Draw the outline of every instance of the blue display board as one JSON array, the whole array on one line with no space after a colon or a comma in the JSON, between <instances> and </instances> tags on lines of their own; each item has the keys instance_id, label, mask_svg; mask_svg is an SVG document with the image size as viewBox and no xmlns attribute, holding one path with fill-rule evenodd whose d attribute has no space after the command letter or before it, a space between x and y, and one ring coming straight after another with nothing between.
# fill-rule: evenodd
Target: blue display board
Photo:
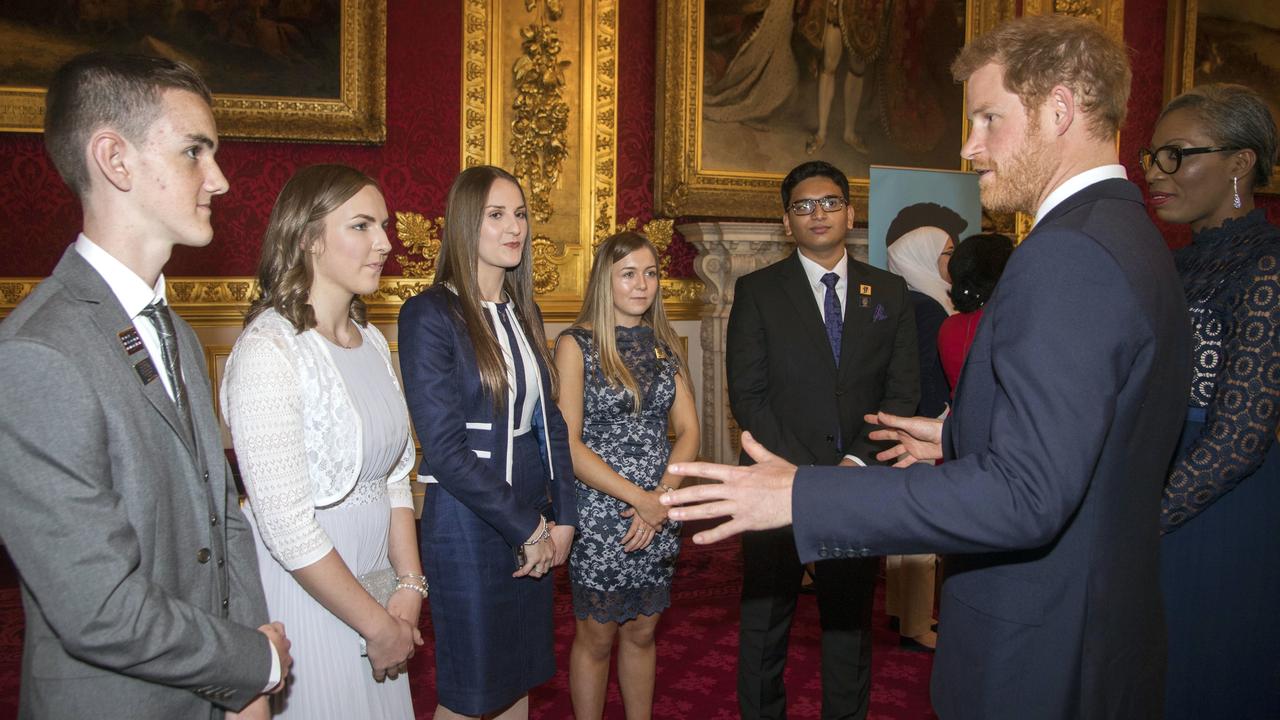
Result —
<instances>
[{"instance_id":1,"label":"blue display board","mask_svg":"<svg viewBox=\"0 0 1280 720\"><path fill-rule=\"evenodd\" d=\"M918 169L871 165L870 171L868 227L869 262L876 267L887 269L887 234L894 221L905 213L903 220L908 220L914 206L929 203L937 204L950 209L968 222L959 239L981 231L981 209L977 174L969 172ZM898 221L896 227L913 229L911 222Z\"/></svg>"}]
</instances>

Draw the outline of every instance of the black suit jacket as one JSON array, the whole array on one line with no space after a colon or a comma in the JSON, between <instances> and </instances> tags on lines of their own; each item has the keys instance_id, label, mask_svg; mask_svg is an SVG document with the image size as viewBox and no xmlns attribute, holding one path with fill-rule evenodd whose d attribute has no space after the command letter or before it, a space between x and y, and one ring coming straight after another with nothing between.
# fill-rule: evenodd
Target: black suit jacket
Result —
<instances>
[{"instance_id":1,"label":"black suit jacket","mask_svg":"<svg viewBox=\"0 0 1280 720\"><path fill-rule=\"evenodd\" d=\"M1166 245L1145 212L1140 191L1127 180L1099 182L1068 198L1047 215L1014 253L986 309L962 375L954 408L944 427L945 463L937 467L917 465L906 470L801 468L792 493L796 540L801 558L931 551L962 554L949 559L941 600L940 635L932 682L933 705L942 718L1152 718L1161 717L1165 642L1158 570L1159 514L1163 479L1184 418L1190 373L1190 331L1182 290Z\"/></svg>"},{"instance_id":2,"label":"black suit jacket","mask_svg":"<svg viewBox=\"0 0 1280 720\"><path fill-rule=\"evenodd\" d=\"M879 448L866 437L869 431L862 415L882 409L896 414L912 414L919 400L918 358L913 307L903 278L848 258L848 286L839 369L834 360L820 311L797 252L788 258L738 279L727 329L727 378L731 409L740 427L749 431L769 449L796 464L836 465L844 454L853 454L870 464ZM836 433L841 434L841 451L837 449Z\"/></svg>"}]
</instances>

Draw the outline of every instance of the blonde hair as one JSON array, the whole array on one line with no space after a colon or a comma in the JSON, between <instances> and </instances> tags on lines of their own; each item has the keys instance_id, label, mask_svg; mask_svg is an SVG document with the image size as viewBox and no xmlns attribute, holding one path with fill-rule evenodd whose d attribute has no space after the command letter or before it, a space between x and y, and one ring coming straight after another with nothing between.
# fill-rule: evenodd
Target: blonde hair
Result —
<instances>
[{"instance_id":1,"label":"blonde hair","mask_svg":"<svg viewBox=\"0 0 1280 720\"><path fill-rule=\"evenodd\" d=\"M308 301L313 275L311 245L323 237L325 218L366 187L380 189L376 181L361 171L340 164L318 164L301 169L286 183L275 202L264 234L257 276L257 294L251 303L245 319L246 326L260 313L271 308L290 321L299 334L316 325L314 310ZM348 316L362 327L367 324L367 307L358 295L352 297Z\"/></svg>"},{"instance_id":2,"label":"blonde hair","mask_svg":"<svg viewBox=\"0 0 1280 720\"><path fill-rule=\"evenodd\" d=\"M1126 47L1107 34L1099 22L1066 15L1021 17L1004 23L965 45L950 68L956 82L965 82L974 72L991 63L1002 66L1004 88L1017 95L1028 112L1042 104L1055 85L1063 85L1071 90L1087 118L1087 126L1092 136L1100 140L1111 140L1124 123L1132 76Z\"/></svg>"},{"instance_id":3,"label":"blonde hair","mask_svg":"<svg viewBox=\"0 0 1280 720\"><path fill-rule=\"evenodd\" d=\"M477 280L477 245L490 189L499 179L509 181L520 191L522 202L525 195L519 181L505 170L491 166L477 166L466 169L458 175L448 193L443 235L434 284L448 284L458 297L457 310L466 328L474 350L483 385L497 406L506 399L508 391L507 368L498 340L486 317ZM548 351L541 316L533 298L531 240L532 228L526 235L519 265L504 272L503 290L510 299L517 318L550 376L552 398L558 391L558 377Z\"/></svg>"},{"instance_id":4,"label":"blonde hair","mask_svg":"<svg viewBox=\"0 0 1280 720\"><path fill-rule=\"evenodd\" d=\"M597 249L590 272L584 303L574 325L581 327L590 326L594 344L598 353L602 374L611 385L623 387L632 394L634 410L637 414L641 411L643 401L637 382L623 361L617 350L615 308L613 294L612 269L615 264L637 250L648 249L657 262L658 256L656 249L646 237L633 231L625 231L609 237ZM660 284L653 302L641 317L642 324L652 328L656 338L677 360L680 375L687 382L687 364L679 338L667 319Z\"/></svg>"}]
</instances>

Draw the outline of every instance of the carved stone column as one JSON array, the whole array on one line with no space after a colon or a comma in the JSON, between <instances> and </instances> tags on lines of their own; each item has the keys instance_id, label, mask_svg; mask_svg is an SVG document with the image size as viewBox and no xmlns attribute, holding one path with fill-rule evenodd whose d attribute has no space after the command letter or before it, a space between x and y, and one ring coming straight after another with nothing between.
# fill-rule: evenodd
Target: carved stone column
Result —
<instances>
[{"instance_id":1,"label":"carved stone column","mask_svg":"<svg viewBox=\"0 0 1280 720\"><path fill-rule=\"evenodd\" d=\"M781 223L729 222L712 221L678 225L679 232L700 252L694 263L695 271L706 287L704 300L706 304L701 325L703 400L701 457L717 462L735 464L740 450L739 437L741 432L730 412L725 373L725 342L728 317L732 306L735 283L739 277L782 259L794 249L793 240L785 235ZM865 228L851 230L846 239L850 256L865 262L867 258L867 236Z\"/></svg>"}]
</instances>

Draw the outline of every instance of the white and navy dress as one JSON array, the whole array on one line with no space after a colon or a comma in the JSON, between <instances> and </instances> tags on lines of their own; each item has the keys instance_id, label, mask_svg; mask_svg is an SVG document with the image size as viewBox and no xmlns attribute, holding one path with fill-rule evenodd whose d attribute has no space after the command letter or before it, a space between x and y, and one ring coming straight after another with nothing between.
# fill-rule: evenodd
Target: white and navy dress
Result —
<instances>
[{"instance_id":1,"label":"white and navy dress","mask_svg":"<svg viewBox=\"0 0 1280 720\"><path fill-rule=\"evenodd\" d=\"M405 303L399 316L400 360L410 410L423 452L420 478L428 483L420 529L421 556L432 587L429 600L435 634L438 697L443 707L468 715L482 715L505 707L555 674L552 617L553 576L512 578L517 566L516 552L545 517L561 525L577 526L571 459L565 423L550 396L549 374L511 303L485 303L484 312L502 347L508 371L509 392L496 403L484 390L469 335L457 307L457 296L445 285L436 285Z\"/></svg>"},{"instance_id":2,"label":"white and navy dress","mask_svg":"<svg viewBox=\"0 0 1280 720\"><path fill-rule=\"evenodd\" d=\"M604 376L591 330L573 327L563 333L578 343L584 358L583 443L623 478L649 492L659 487L672 451L668 436L668 416L675 399L679 365L675 352L657 339L650 326L616 327L616 349L641 391L641 410L636 414L633 393L620 386L611 384ZM629 507L625 502L580 482L576 483L580 522L570 561L575 616L579 619L591 618L601 623L622 622L660 612L670 606L670 590L680 543L680 523L665 523L647 548L628 553L621 542L633 520L620 514Z\"/></svg>"}]
</instances>

